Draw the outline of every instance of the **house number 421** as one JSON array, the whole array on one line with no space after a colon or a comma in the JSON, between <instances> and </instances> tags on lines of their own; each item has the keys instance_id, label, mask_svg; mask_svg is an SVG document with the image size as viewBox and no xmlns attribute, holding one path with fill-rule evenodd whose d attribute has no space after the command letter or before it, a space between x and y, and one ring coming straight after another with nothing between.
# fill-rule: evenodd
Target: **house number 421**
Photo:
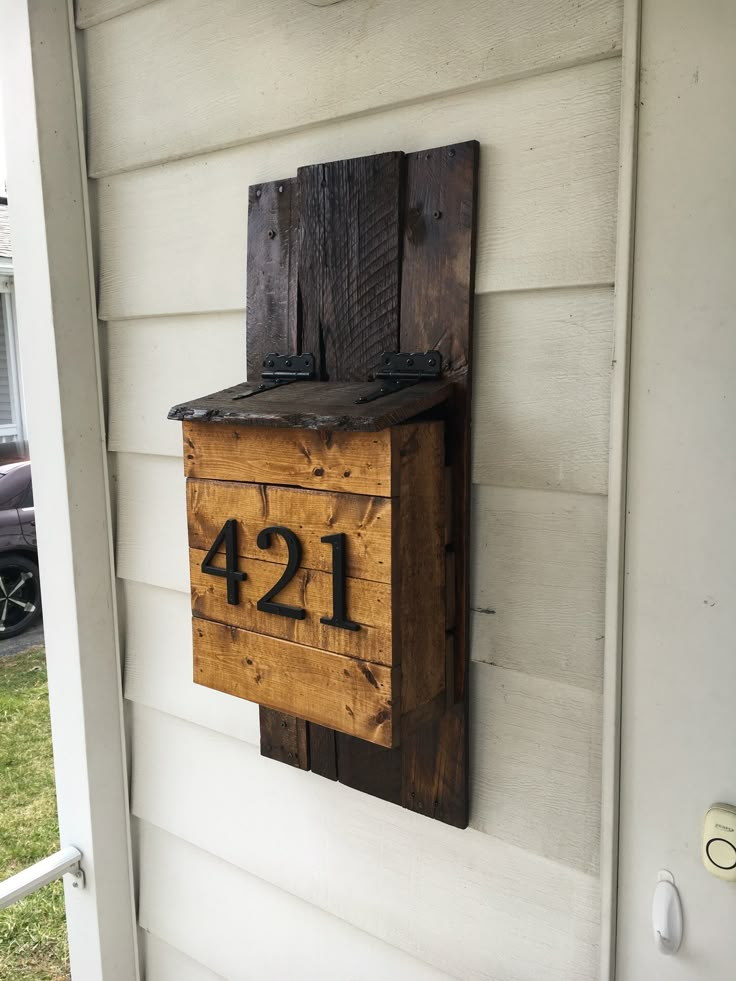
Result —
<instances>
[{"instance_id":1,"label":"house number 421","mask_svg":"<svg viewBox=\"0 0 736 981\"><path fill-rule=\"evenodd\" d=\"M257 609L262 612L294 619L305 619L306 613L305 609L277 602L273 599L291 581L301 564L302 548L297 535L289 528L282 526L271 526L259 531L256 541L258 548L265 550L270 548L273 535L278 535L286 542L288 553L286 568L280 578L257 602ZM228 519L213 542L201 566L202 572L227 579L227 602L231 605L239 605L239 583L247 579L247 574L238 569L237 524L236 519ZM319 622L333 627L355 631L360 629L360 625L347 618L346 605L345 533L337 533L320 538L322 543L332 547L332 575L333 611L331 617L321 617ZM225 547L225 568L215 567L212 563L223 542Z\"/></svg>"}]
</instances>

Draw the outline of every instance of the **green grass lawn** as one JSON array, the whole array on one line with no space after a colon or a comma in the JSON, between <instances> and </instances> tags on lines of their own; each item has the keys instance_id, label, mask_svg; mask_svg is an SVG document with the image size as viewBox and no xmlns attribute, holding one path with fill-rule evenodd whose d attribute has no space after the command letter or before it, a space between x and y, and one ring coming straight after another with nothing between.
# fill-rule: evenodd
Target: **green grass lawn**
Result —
<instances>
[{"instance_id":1,"label":"green grass lawn","mask_svg":"<svg viewBox=\"0 0 736 981\"><path fill-rule=\"evenodd\" d=\"M0 658L0 880L57 851L59 844L44 650L37 649L13 656ZM69 976L63 891L62 882L55 882L0 913L0 980L12 981L65 981Z\"/></svg>"}]
</instances>

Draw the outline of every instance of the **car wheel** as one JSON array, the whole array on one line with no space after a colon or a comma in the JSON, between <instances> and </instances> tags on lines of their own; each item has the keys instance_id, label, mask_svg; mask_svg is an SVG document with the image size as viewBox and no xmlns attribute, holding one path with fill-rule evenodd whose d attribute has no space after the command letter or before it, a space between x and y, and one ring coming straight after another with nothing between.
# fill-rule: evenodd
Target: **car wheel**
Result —
<instances>
[{"instance_id":1,"label":"car wheel","mask_svg":"<svg viewBox=\"0 0 736 981\"><path fill-rule=\"evenodd\" d=\"M39 619L41 612L41 598L38 566L33 560L21 555L0 555L0 639L16 636L29 628Z\"/></svg>"}]
</instances>

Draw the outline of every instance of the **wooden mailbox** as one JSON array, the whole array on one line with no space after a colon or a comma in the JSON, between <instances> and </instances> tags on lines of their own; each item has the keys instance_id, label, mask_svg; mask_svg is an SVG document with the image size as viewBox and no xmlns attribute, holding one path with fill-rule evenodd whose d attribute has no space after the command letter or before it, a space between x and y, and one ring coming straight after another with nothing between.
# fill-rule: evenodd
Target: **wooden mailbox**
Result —
<instances>
[{"instance_id":1,"label":"wooden mailbox","mask_svg":"<svg viewBox=\"0 0 736 981\"><path fill-rule=\"evenodd\" d=\"M195 682L260 704L261 751L264 756L313 772L461 828L468 821L468 576L471 340L478 146L471 142L406 154L396 152L299 168L297 177L254 185L249 190L247 294L247 383L178 405L168 415L183 422L187 498Z\"/></svg>"},{"instance_id":2,"label":"wooden mailbox","mask_svg":"<svg viewBox=\"0 0 736 981\"><path fill-rule=\"evenodd\" d=\"M448 392L447 386L429 383L374 402L374 415L346 416L366 386L342 385L343 411L333 402L334 419L325 418L324 397L337 398L330 384L300 382L242 401L237 390L221 396L231 414L212 421L185 421L184 441L192 597L195 682L386 747L399 745L403 725L444 707L446 685L444 427L441 420L411 421L418 411ZM318 406L321 428L306 428L315 422L311 406ZM289 427L263 426L264 421L290 422Z\"/></svg>"}]
</instances>

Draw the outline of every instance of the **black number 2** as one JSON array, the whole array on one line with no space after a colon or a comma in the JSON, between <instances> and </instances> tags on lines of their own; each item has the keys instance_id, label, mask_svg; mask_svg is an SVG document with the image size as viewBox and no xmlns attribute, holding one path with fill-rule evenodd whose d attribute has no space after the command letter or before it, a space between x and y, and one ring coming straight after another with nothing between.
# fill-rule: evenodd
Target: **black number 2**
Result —
<instances>
[{"instance_id":1,"label":"black number 2","mask_svg":"<svg viewBox=\"0 0 736 981\"><path fill-rule=\"evenodd\" d=\"M227 582L227 602L231 605L239 605L239 582L246 580L247 574L237 570L238 555L237 546L237 521L233 519L228 519L221 529L202 563L201 568L203 573L226 578ZM211 564L224 540L225 546L225 568L217 567Z\"/></svg>"},{"instance_id":2,"label":"black number 2","mask_svg":"<svg viewBox=\"0 0 736 981\"><path fill-rule=\"evenodd\" d=\"M282 526L272 526L260 531L257 537L257 544L260 549L268 549L271 544L271 534L278 534L285 540L288 550L288 561L283 574L275 585L265 593L257 603L257 609L262 612L270 613L294 619L304 619L306 614L304 609L280 603L273 602L274 597L289 583L297 571L301 561L301 545L295 533L291 530Z\"/></svg>"}]
</instances>

